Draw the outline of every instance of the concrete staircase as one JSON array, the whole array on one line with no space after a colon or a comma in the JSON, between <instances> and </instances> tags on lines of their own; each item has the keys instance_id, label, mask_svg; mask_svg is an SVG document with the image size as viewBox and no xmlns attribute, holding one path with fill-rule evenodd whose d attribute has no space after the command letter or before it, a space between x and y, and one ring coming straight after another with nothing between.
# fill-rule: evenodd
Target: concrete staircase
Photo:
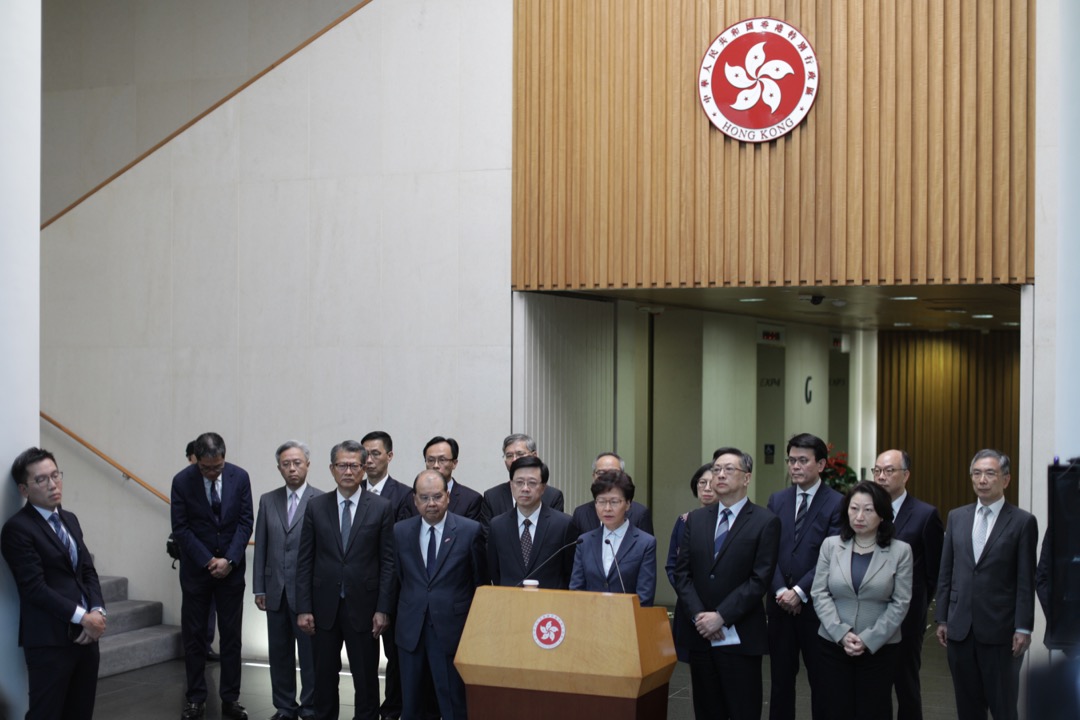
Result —
<instances>
[{"instance_id":1,"label":"concrete staircase","mask_svg":"<svg viewBox=\"0 0 1080 720\"><path fill-rule=\"evenodd\" d=\"M108 613L107 631L100 641L100 658L99 677L106 677L181 657L183 656L180 627L162 625L163 610L161 602L132 600L127 599L128 591L127 577L101 576L99 579Z\"/></svg>"}]
</instances>

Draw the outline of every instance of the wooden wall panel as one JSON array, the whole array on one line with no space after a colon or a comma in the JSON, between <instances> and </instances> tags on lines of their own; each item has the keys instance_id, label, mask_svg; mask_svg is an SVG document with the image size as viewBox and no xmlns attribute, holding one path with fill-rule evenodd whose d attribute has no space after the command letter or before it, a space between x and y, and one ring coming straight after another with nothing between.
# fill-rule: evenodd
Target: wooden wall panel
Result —
<instances>
[{"instance_id":1,"label":"wooden wall panel","mask_svg":"<svg viewBox=\"0 0 1080 720\"><path fill-rule=\"evenodd\" d=\"M948 510L975 501L967 471L972 456L981 448L995 448L1011 457L1015 474L1021 465L1017 456L1019 435L1020 339L1018 331L983 333L965 331L944 333L880 332L878 336L878 373L877 448L902 448L912 456L912 475L909 488L915 495L939 508L943 519ZM1014 475L1005 497L1015 503L1019 478Z\"/></svg>"},{"instance_id":2,"label":"wooden wall panel","mask_svg":"<svg viewBox=\"0 0 1080 720\"><path fill-rule=\"evenodd\" d=\"M1035 0L514 0L513 287L519 290L739 286L1033 283L1033 58L1029 56ZM823 76L818 99L805 121L788 136L762 145L739 144L711 127L698 102L695 81L699 60L712 39L732 22L758 15L780 17L797 26L814 44Z\"/></svg>"}]
</instances>

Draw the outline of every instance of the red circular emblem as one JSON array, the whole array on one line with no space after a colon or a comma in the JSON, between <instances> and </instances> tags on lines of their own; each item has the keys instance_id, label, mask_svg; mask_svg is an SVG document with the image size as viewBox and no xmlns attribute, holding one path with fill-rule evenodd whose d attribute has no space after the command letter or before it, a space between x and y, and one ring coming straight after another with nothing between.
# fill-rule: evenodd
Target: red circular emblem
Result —
<instances>
[{"instance_id":1,"label":"red circular emblem","mask_svg":"<svg viewBox=\"0 0 1080 720\"><path fill-rule=\"evenodd\" d=\"M533 627L533 639L541 649L554 649L562 643L565 635L565 624L559 616L552 614L545 614L538 618Z\"/></svg>"},{"instance_id":2,"label":"red circular emblem","mask_svg":"<svg viewBox=\"0 0 1080 720\"><path fill-rule=\"evenodd\" d=\"M774 18L760 17L740 21L727 28L713 40L702 60L698 80L698 89L702 106L711 123L732 139L748 142L764 142L777 139L794 129L805 117L816 99L820 77L816 54L808 41L795 27Z\"/></svg>"}]
</instances>

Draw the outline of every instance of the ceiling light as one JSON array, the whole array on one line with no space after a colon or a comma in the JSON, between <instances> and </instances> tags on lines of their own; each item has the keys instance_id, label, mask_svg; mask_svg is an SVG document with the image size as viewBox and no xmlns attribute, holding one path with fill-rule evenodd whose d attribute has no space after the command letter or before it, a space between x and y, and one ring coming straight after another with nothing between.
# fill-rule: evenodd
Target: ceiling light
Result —
<instances>
[{"instance_id":1,"label":"ceiling light","mask_svg":"<svg viewBox=\"0 0 1080 720\"><path fill-rule=\"evenodd\" d=\"M970 316L973 319L993 319L994 316L991 314L974 314Z\"/></svg>"},{"instance_id":2,"label":"ceiling light","mask_svg":"<svg viewBox=\"0 0 1080 720\"><path fill-rule=\"evenodd\" d=\"M738 302L747 303L753 303L764 302L766 298L758 298L753 297L749 298L740 298Z\"/></svg>"},{"instance_id":3,"label":"ceiling light","mask_svg":"<svg viewBox=\"0 0 1080 720\"><path fill-rule=\"evenodd\" d=\"M893 325L895 327L911 327L912 323L908 322L894 322Z\"/></svg>"},{"instance_id":4,"label":"ceiling light","mask_svg":"<svg viewBox=\"0 0 1080 720\"><path fill-rule=\"evenodd\" d=\"M896 301L915 301L919 299L918 297L914 296L896 296L889 299Z\"/></svg>"}]
</instances>

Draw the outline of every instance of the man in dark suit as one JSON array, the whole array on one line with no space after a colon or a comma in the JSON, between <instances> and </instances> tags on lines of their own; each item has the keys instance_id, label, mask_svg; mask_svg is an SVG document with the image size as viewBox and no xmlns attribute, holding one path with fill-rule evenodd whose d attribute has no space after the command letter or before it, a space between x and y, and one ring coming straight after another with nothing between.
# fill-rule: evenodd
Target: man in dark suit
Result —
<instances>
[{"instance_id":1,"label":"man in dark suit","mask_svg":"<svg viewBox=\"0 0 1080 720\"><path fill-rule=\"evenodd\" d=\"M400 589L397 612L399 619L395 635L399 647L403 692L403 717L420 718L423 675L426 667L433 681L440 711L444 720L467 720L465 686L453 662L476 587L486 581L482 527L478 522L450 513L446 476L428 468L414 479L414 497L420 515L398 523L394 528L395 570Z\"/></svg>"},{"instance_id":2,"label":"man in dark suit","mask_svg":"<svg viewBox=\"0 0 1080 720\"><path fill-rule=\"evenodd\" d=\"M515 501L510 483L500 483L484 492L483 498L481 522L485 525L490 525L491 519L513 509ZM516 460L527 456L537 457L537 447L535 441L527 434L513 434L506 437L503 442L503 457L508 473ZM544 490L542 501L545 507L561 512L564 510L564 495L558 488L547 485Z\"/></svg>"},{"instance_id":3,"label":"man in dark suit","mask_svg":"<svg viewBox=\"0 0 1080 720\"><path fill-rule=\"evenodd\" d=\"M898 650L895 686L898 708L898 720L921 720L923 716L920 681L921 655L926 626L928 605L936 590L944 532L944 528L936 508L907 493L906 486L910 476L910 458L906 451L893 449L880 453L871 472L875 480L890 495L894 516L894 538L902 540L911 547L913 563L912 597L907 614L901 626L901 639Z\"/></svg>"},{"instance_id":4,"label":"man in dark suit","mask_svg":"<svg viewBox=\"0 0 1080 720\"><path fill-rule=\"evenodd\" d=\"M310 462L310 451L306 445L297 441L287 441L276 450L277 468L286 484L261 496L256 520L253 577L253 590L257 607L266 612L272 701L277 711L270 720L287 720L314 716L314 663L310 637L298 629L296 613L296 567L304 516L309 500L324 492L306 483ZM297 655L299 659L301 686L299 703L296 694L296 673Z\"/></svg>"},{"instance_id":5,"label":"man in dark suit","mask_svg":"<svg viewBox=\"0 0 1080 720\"><path fill-rule=\"evenodd\" d=\"M63 476L50 452L34 447L18 455L10 471L26 504L5 523L0 538L0 549L12 572L20 596L19 645L24 648L29 680L29 707L26 720L89 720L93 717L99 661L98 640L106 630L106 612L96 571L76 515L61 508Z\"/></svg>"},{"instance_id":6,"label":"man in dark suit","mask_svg":"<svg viewBox=\"0 0 1080 720\"><path fill-rule=\"evenodd\" d=\"M780 545L777 564L766 603L767 611L771 678L770 720L792 720L795 716L795 684L801 654L811 689L812 718L822 720L825 716L821 683L828 680L819 677L818 620L810 598L820 547L825 537L839 534L839 517L842 495L826 485L821 478L828 456L826 442L811 434L803 433L793 437L788 441L786 461L792 486L771 495L767 508L780 519L781 526Z\"/></svg>"},{"instance_id":7,"label":"man in dark suit","mask_svg":"<svg viewBox=\"0 0 1080 720\"><path fill-rule=\"evenodd\" d=\"M187 675L187 701L181 717L185 720L204 717L207 692L205 669L207 656L206 631L211 600L218 614L221 662L219 692L222 704L222 716L237 720L246 720L247 714L238 701L241 678L241 634L245 584L245 552L254 524L250 479L246 471L225 461L226 447L220 435L211 432L200 435L195 442L196 465L189 464L173 478L171 496L172 533L180 552L179 574L182 592L181 624Z\"/></svg>"},{"instance_id":8,"label":"man in dark suit","mask_svg":"<svg viewBox=\"0 0 1080 720\"><path fill-rule=\"evenodd\" d=\"M768 634L763 599L770 587L779 549L780 521L772 512L748 501L747 492L753 466L752 456L735 448L720 448L713 467L713 485L720 502L689 513L675 568L676 591L688 611L686 618L694 623L690 647L690 664L695 718L724 720L759 719L763 702L762 657L768 650ZM738 644L716 645L733 639L737 633Z\"/></svg>"},{"instance_id":9,"label":"man in dark suit","mask_svg":"<svg viewBox=\"0 0 1080 720\"><path fill-rule=\"evenodd\" d=\"M409 508L412 504L411 487L396 480L389 475L389 465L393 457L393 438L385 431L378 430L367 433L360 441L367 453L363 488L390 501L395 521L408 517L410 513ZM379 637L387 660L385 678L385 695L380 710L381 717L387 719L400 718L402 707L400 673L397 648L394 638L394 615L390 614L390 624Z\"/></svg>"},{"instance_id":10,"label":"man in dark suit","mask_svg":"<svg viewBox=\"0 0 1080 720\"><path fill-rule=\"evenodd\" d=\"M347 440L332 448L330 469L338 490L312 499L306 510L297 561L296 598L299 627L314 638L315 678L315 717L319 720L336 720L339 712L338 691L342 643L346 648L353 680L355 720L377 720L379 709L377 638L386 630L393 603L393 515L390 501L360 487L367 451L357 441Z\"/></svg>"},{"instance_id":11,"label":"man in dark suit","mask_svg":"<svg viewBox=\"0 0 1080 720\"><path fill-rule=\"evenodd\" d=\"M572 522L580 535L600 527L601 523L594 502L587 502L576 507L572 515ZM653 525L649 508L633 500L627 513L627 518L633 526L639 528L650 535L654 535ZM612 470L625 471L625 463L620 456L613 452L603 452L594 460L592 468L592 477L594 482L597 478L599 473Z\"/></svg>"},{"instance_id":12,"label":"man in dark suit","mask_svg":"<svg viewBox=\"0 0 1080 720\"><path fill-rule=\"evenodd\" d=\"M1019 673L1024 653L1029 648L1034 621L1034 581L1038 535L1036 517L1006 502L1003 495L1011 479L1009 457L995 450L985 449L975 454L969 470L977 502L949 512L938 584L936 614L938 641L947 648L959 720L985 719L988 708L994 720L1017 718Z\"/></svg>"},{"instance_id":13,"label":"man in dark suit","mask_svg":"<svg viewBox=\"0 0 1080 720\"><path fill-rule=\"evenodd\" d=\"M550 589L567 589L573 567L574 547L565 547L575 541L577 534L568 515L547 506L543 501L549 477L548 467L536 455L527 455L517 459L511 464L509 485L513 490L516 509L510 509L491 520L487 551L488 567L493 585L518 586L527 578L538 581L540 587Z\"/></svg>"},{"instance_id":14,"label":"man in dark suit","mask_svg":"<svg viewBox=\"0 0 1080 720\"><path fill-rule=\"evenodd\" d=\"M426 468L438 471L447 481L449 488L449 512L478 521L482 521L482 495L457 481L453 476L458 464L459 446L454 438L435 436L424 447L423 454ZM409 518L419 514L414 501L408 511Z\"/></svg>"}]
</instances>

